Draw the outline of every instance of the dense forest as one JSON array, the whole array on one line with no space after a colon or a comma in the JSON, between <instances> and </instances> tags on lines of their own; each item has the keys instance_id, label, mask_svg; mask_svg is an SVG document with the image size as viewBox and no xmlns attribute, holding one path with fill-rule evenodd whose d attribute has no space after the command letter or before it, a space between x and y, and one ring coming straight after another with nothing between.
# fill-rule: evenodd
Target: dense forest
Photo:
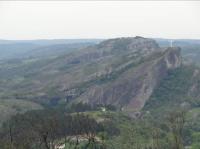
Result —
<instances>
[{"instance_id":1,"label":"dense forest","mask_svg":"<svg viewBox=\"0 0 200 149\"><path fill-rule=\"evenodd\" d=\"M0 148L7 149L59 149L63 148L68 149L135 149L183 149L188 144L192 145L192 149L197 149L200 147L199 140L200 134L195 132L195 128L191 128L192 125L187 121L186 112L184 109L173 111L167 114L163 121L159 121L150 116L146 113L136 119L131 118L120 111L117 111L113 108L106 108L99 105L94 108L89 105L79 103L75 107L77 108L67 109L58 108L51 109L30 111L23 114L17 114L4 123L3 124L0 133Z\"/></svg>"}]
</instances>

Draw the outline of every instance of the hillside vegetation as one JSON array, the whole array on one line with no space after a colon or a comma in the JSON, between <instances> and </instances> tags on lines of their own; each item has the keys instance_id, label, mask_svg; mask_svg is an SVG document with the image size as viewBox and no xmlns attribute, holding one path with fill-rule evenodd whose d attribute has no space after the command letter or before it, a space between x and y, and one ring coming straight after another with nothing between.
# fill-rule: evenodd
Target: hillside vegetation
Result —
<instances>
[{"instance_id":1,"label":"hillside vegetation","mask_svg":"<svg viewBox=\"0 0 200 149\"><path fill-rule=\"evenodd\" d=\"M3 62L0 69L0 88L1 92L0 97L6 99L23 99L33 101L46 106L54 106L65 103L72 102L81 102L93 104L112 104L120 108L137 110L142 108L152 93L155 87L159 82L166 75L167 71L179 67L181 63L180 48L160 48L154 40L141 37L136 37L134 38L120 38L107 40L95 45L91 46L68 53L61 56L51 57L47 59L39 59L41 58L7 62Z\"/></svg>"},{"instance_id":2,"label":"hillside vegetation","mask_svg":"<svg viewBox=\"0 0 200 149\"><path fill-rule=\"evenodd\" d=\"M96 44L79 43L66 45L61 44L57 45L47 45L43 43L41 48L34 50L30 50L29 57L23 57L15 59L8 58L0 61L0 117L2 126L0 130L0 148L7 149L55 149L59 148L66 149L182 149L186 148L193 149L199 149L200 127L200 68L194 64L197 59L191 60L192 57L188 57L186 53L193 53L194 50L198 51L196 47L190 52L187 47L192 45L198 45L198 41L190 41L190 44L182 40L175 43L180 45L184 50L181 54L181 48L177 47L166 47L166 40L157 40L161 46L154 40L136 36L138 37L121 38L109 39Z\"/></svg>"}]
</instances>

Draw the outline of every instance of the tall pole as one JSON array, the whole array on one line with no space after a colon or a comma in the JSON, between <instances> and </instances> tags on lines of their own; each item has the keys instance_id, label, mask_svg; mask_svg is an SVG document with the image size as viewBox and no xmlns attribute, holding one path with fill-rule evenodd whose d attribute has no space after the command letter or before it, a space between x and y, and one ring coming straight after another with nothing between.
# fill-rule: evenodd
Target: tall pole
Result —
<instances>
[{"instance_id":1,"label":"tall pole","mask_svg":"<svg viewBox=\"0 0 200 149\"><path fill-rule=\"evenodd\" d=\"M170 47L173 47L173 40L170 40Z\"/></svg>"}]
</instances>

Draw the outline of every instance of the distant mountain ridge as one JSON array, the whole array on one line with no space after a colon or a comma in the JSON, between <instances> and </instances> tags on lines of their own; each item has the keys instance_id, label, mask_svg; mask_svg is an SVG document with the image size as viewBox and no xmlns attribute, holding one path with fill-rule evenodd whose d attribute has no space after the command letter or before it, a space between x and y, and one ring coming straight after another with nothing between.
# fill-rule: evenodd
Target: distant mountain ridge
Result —
<instances>
[{"instance_id":1,"label":"distant mountain ridge","mask_svg":"<svg viewBox=\"0 0 200 149\"><path fill-rule=\"evenodd\" d=\"M98 43L102 41L103 40L105 39L43 39L27 40L6 40L0 39L0 44L14 44L18 43L19 45L19 43L36 44L45 46L46 45L61 44L67 44L82 43Z\"/></svg>"},{"instance_id":2,"label":"distant mountain ridge","mask_svg":"<svg viewBox=\"0 0 200 149\"><path fill-rule=\"evenodd\" d=\"M35 57L43 55L44 57L51 55L51 56L63 54L64 54L66 50L68 52L78 48L95 44L101 41L101 39L51 39L48 40L46 39L42 40L0 40L0 60L11 59L18 59L30 57L34 56Z\"/></svg>"}]
</instances>

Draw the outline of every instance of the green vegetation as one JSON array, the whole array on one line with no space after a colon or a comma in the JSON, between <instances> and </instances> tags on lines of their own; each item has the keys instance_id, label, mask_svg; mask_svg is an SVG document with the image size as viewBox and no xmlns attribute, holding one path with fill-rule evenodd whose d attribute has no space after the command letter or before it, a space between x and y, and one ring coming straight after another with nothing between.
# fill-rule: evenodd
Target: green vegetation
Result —
<instances>
[{"instance_id":1,"label":"green vegetation","mask_svg":"<svg viewBox=\"0 0 200 149\"><path fill-rule=\"evenodd\" d=\"M0 61L0 141L0 148L5 149L56 149L61 146L65 145L65 149L183 149L188 146L191 149L200 149L200 133L200 69L196 66L183 63L181 67L168 71L168 68L162 68L166 66L165 58L170 61L173 66L173 52L168 55L169 49L164 52L158 48L156 43L140 37L135 38L109 40L97 45L75 52L70 53L74 48L83 47L82 44L78 45L61 45L47 46L43 47L43 51L50 51L45 53L38 49L30 53L30 57L4 60ZM125 107L134 104L128 100L134 101L135 97L139 97L140 102L145 99L145 106L140 111L132 110L126 111ZM185 47L183 56L190 55L190 51ZM144 96L148 96L152 89L153 92L147 102ZM148 53L148 48L156 48L156 51ZM189 47L198 54L198 49ZM57 49L61 50L55 56L54 54ZM112 43L116 40L115 44Z\"/></svg>"},{"instance_id":2,"label":"green vegetation","mask_svg":"<svg viewBox=\"0 0 200 149\"><path fill-rule=\"evenodd\" d=\"M198 143L194 140L192 136L196 134L196 132L200 132L200 124L199 99L196 95L196 91L191 89L194 84L197 88L199 80L199 75L195 76L194 74L195 70L198 70L198 67L193 66L189 65L191 66L183 66L173 71L169 72L168 76L160 82L160 84L158 88L156 88L154 92L148 101L143 109L143 111L146 115L151 117L157 121L162 121L166 119L168 114L173 110L182 109L186 110L186 115L184 128L183 132L184 134L183 141L186 147L187 146L191 146L192 144L192 148L198 148Z\"/></svg>"},{"instance_id":3,"label":"green vegetation","mask_svg":"<svg viewBox=\"0 0 200 149\"><path fill-rule=\"evenodd\" d=\"M198 103L199 99L192 96L189 91L191 87L194 83L198 82L199 76L194 78L193 77L195 67L191 65L192 66L183 66L177 69L170 72L169 72L168 76L161 81L159 87L157 87L152 95L145 105L144 110L149 111L154 113L152 114L159 115L160 113L160 117L163 117L162 113L168 112L175 108L175 109L181 106L190 106L194 107L199 106Z\"/></svg>"},{"instance_id":4,"label":"green vegetation","mask_svg":"<svg viewBox=\"0 0 200 149\"><path fill-rule=\"evenodd\" d=\"M18 113L23 113L30 110L35 110L42 109L42 105L41 107L40 105L33 102L22 100L13 100L9 99L11 100L5 99L7 100L0 100L0 119L1 117L0 123L0 127L2 123L10 117Z\"/></svg>"},{"instance_id":5,"label":"green vegetation","mask_svg":"<svg viewBox=\"0 0 200 149\"><path fill-rule=\"evenodd\" d=\"M14 148L19 149L54 149L58 146L65 145L65 149L137 149L176 149L182 149L184 142L182 142L184 134L182 134L185 123L184 121L185 117L184 112L176 111L171 113L166 121L160 122L150 119L150 117L145 117L141 119L133 119L121 112L112 111L108 110L104 111L87 111L79 113L69 113L61 111L58 109L48 109L44 110L30 111L23 114L19 114L13 117L4 124L0 131L0 147L6 149ZM196 146L198 141L198 134L193 134L193 146Z\"/></svg>"},{"instance_id":6,"label":"green vegetation","mask_svg":"<svg viewBox=\"0 0 200 149\"><path fill-rule=\"evenodd\" d=\"M75 149L82 148L100 148L104 146L103 139L104 135L107 131L113 131L113 134L118 129L112 126L108 123L103 121L97 123L97 121L91 117L83 113L77 113L67 114L62 111L51 109L47 109L49 110L44 110L30 111L23 114L19 114L14 116L9 120L3 124L0 133L0 148L9 149L14 149L12 148L21 149L53 149L57 146L63 141L64 144L70 145L70 148L74 146ZM108 127L109 129L105 129Z\"/></svg>"}]
</instances>

